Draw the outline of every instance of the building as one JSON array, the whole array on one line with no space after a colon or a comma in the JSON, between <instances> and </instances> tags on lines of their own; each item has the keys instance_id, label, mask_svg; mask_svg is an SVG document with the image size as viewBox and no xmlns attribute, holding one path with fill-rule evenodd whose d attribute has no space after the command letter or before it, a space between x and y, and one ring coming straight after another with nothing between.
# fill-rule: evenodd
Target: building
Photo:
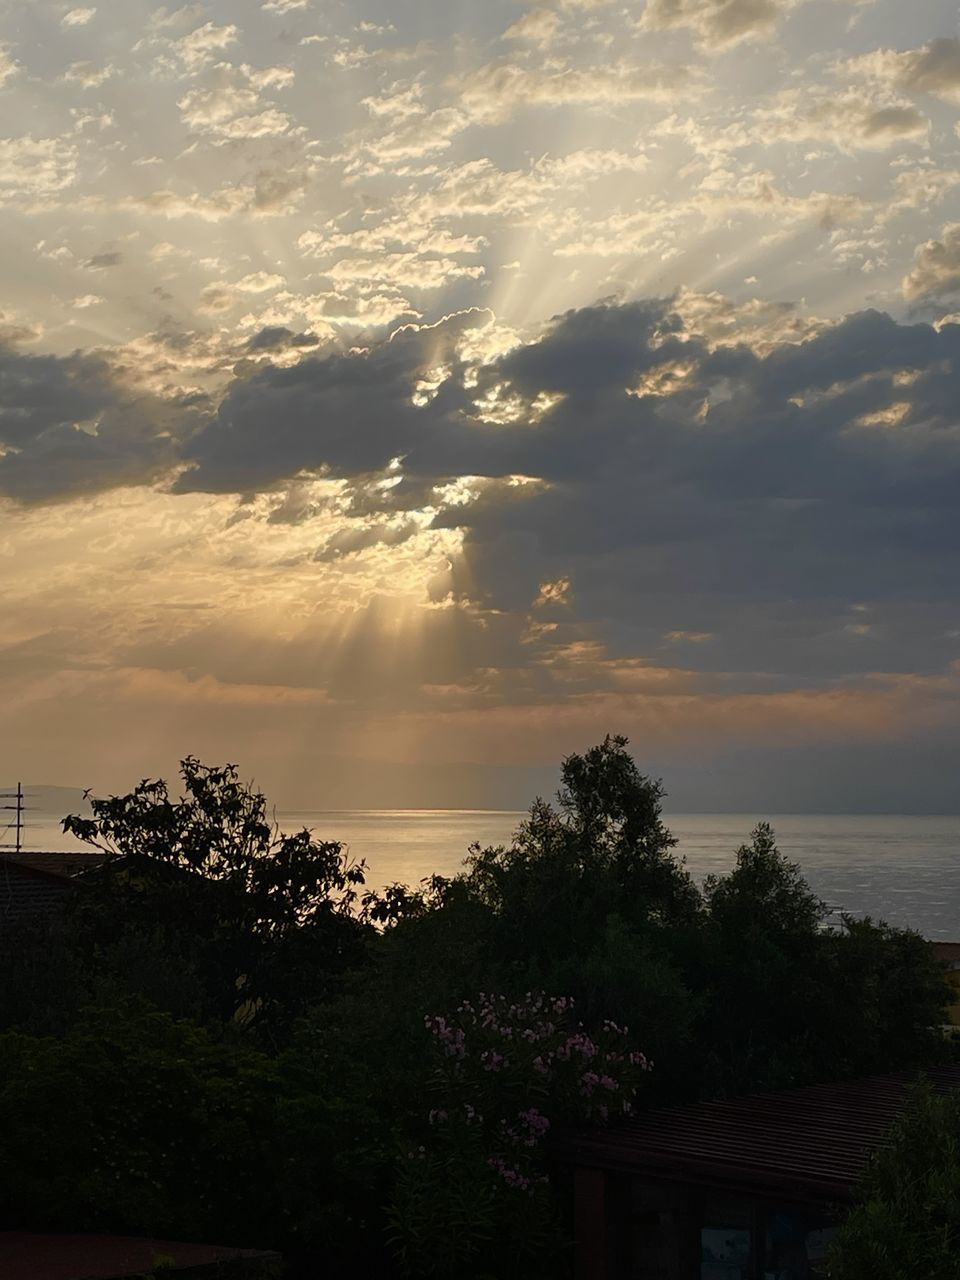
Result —
<instances>
[{"instance_id":1,"label":"building","mask_svg":"<svg viewBox=\"0 0 960 1280\"><path fill-rule=\"evenodd\" d=\"M280 1275L280 1255L259 1251L127 1237L83 1235L54 1235L0 1232L0 1276L5 1280L141 1280L154 1274L196 1280L266 1280Z\"/></svg>"},{"instance_id":2,"label":"building","mask_svg":"<svg viewBox=\"0 0 960 1280\"><path fill-rule=\"evenodd\" d=\"M915 1076L902 1074L652 1111L607 1128L567 1134L555 1146L555 1157L574 1177L576 1280L818 1280L832 1233L869 1160L903 1110ZM942 1090L960 1088L960 1067L943 1067L928 1073L933 1086Z\"/></svg>"},{"instance_id":3,"label":"building","mask_svg":"<svg viewBox=\"0 0 960 1280\"><path fill-rule=\"evenodd\" d=\"M77 877L81 872L99 864L103 860L102 855L94 852L79 851L62 853L30 852L0 852L0 927L16 924L25 919L56 914L78 889Z\"/></svg>"}]
</instances>

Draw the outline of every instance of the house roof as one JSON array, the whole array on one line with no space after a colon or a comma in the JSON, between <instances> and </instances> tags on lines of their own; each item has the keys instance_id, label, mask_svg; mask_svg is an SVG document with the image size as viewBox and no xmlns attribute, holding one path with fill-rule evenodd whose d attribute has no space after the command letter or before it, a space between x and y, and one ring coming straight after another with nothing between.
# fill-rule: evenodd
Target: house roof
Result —
<instances>
[{"instance_id":1,"label":"house roof","mask_svg":"<svg viewBox=\"0 0 960 1280\"><path fill-rule=\"evenodd\" d=\"M237 1263L237 1275L244 1274L243 1262L279 1260L279 1255L253 1250L126 1237L83 1235L48 1235L0 1232L0 1275L5 1280L125 1280L154 1272L161 1259L173 1259L173 1266L164 1266L163 1274L174 1276L183 1269L193 1275L196 1268L221 1267L232 1262ZM232 1275L233 1271L216 1270L218 1276ZM205 1273L196 1269L197 1277Z\"/></svg>"},{"instance_id":2,"label":"house roof","mask_svg":"<svg viewBox=\"0 0 960 1280\"><path fill-rule=\"evenodd\" d=\"M18 865L60 876L72 877L80 872L96 866L103 862L106 857L102 853L84 850L59 852L31 851L12 852L8 851L0 851L0 866L8 860Z\"/></svg>"},{"instance_id":3,"label":"house roof","mask_svg":"<svg viewBox=\"0 0 960 1280\"><path fill-rule=\"evenodd\" d=\"M627 1122L564 1136L555 1144L555 1154L562 1163L621 1171L656 1180L680 1180L738 1190L787 1194L796 1199L829 1200L849 1198L872 1153L882 1145L892 1125L903 1110L916 1074L900 1074L650 1111ZM939 1091L960 1088L960 1066L935 1068L926 1074Z\"/></svg>"},{"instance_id":4,"label":"house roof","mask_svg":"<svg viewBox=\"0 0 960 1280\"><path fill-rule=\"evenodd\" d=\"M5 926L41 915L54 915L61 909L65 901L78 890L77 872L102 861L101 855L82 853L4 853L0 857L0 924Z\"/></svg>"}]
</instances>

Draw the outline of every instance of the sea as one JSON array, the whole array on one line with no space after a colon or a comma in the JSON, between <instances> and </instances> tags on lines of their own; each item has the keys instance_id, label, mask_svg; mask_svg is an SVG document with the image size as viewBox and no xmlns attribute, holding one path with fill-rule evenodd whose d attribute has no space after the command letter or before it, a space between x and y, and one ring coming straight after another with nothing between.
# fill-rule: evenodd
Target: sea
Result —
<instances>
[{"instance_id":1,"label":"sea","mask_svg":"<svg viewBox=\"0 0 960 1280\"><path fill-rule=\"evenodd\" d=\"M931 939L960 941L960 816L681 814L665 814L665 823L678 839L676 851L699 883L708 875L723 874L733 867L737 848L747 840L759 819L772 822L781 852L800 865L806 879L835 915L845 912L912 928ZM367 885L378 888L395 881L413 885L431 874L451 875L459 870L471 844L492 845L508 842L525 815L519 812L484 810L277 811L275 820L283 832L309 827L319 839L343 841L352 857L367 863ZM33 811L26 816L25 848L58 851L85 847L59 830L60 813Z\"/></svg>"}]
</instances>

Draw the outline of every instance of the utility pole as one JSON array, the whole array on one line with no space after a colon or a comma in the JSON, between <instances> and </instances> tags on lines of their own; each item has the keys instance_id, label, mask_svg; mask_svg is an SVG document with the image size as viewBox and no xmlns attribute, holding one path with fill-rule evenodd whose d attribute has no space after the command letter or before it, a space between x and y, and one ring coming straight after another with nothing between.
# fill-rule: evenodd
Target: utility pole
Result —
<instances>
[{"instance_id":1,"label":"utility pole","mask_svg":"<svg viewBox=\"0 0 960 1280\"><path fill-rule=\"evenodd\" d=\"M18 783L15 792L0 793L0 810L11 812L15 815L5 826L0 826L0 836L9 836L12 830L14 838L12 842L8 839L0 842L0 850L12 851L18 854L22 851L23 841L24 815L25 809L22 783Z\"/></svg>"}]
</instances>

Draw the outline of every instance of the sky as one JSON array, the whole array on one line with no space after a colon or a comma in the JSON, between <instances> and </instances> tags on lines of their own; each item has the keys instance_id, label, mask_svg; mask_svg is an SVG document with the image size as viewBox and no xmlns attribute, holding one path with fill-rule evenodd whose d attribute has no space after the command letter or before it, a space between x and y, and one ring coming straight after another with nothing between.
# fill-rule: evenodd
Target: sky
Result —
<instances>
[{"instance_id":1,"label":"sky","mask_svg":"<svg viewBox=\"0 0 960 1280\"><path fill-rule=\"evenodd\" d=\"M641 769L662 775L675 808L955 812L960 735L960 25L956 3L894 0L473 0L208 0L185 4L0 2L0 778L123 791L145 776L169 776L184 755L235 763L282 807L519 806L565 756L615 732L628 735Z\"/></svg>"}]
</instances>

